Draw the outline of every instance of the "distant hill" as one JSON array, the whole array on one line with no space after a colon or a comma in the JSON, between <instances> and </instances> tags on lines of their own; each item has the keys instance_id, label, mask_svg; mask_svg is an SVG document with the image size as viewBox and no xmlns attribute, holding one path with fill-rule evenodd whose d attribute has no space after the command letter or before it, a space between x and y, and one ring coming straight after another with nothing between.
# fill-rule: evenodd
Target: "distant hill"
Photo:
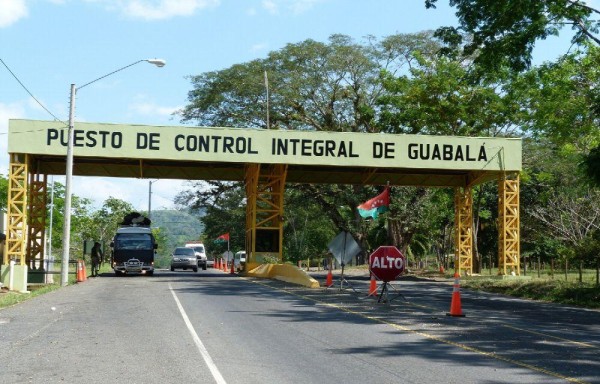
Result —
<instances>
[{"instance_id":1,"label":"distant hill","mask_svg":"<svg viewBox=\"0 0 600 384\"><path fill-rule=\"evenodd\" d=\"M185 242L200 239L204 231L204 227L200 220L202 214L193 214L187 211L181 210L153 210L151 215L152 225L153 228L160 228L160 232L163 237L163 242L159 244L157 263L164 268L164 263L169 263L168 259L173 249L178 246L182 246Z\"/></svg>"}]
</instances>

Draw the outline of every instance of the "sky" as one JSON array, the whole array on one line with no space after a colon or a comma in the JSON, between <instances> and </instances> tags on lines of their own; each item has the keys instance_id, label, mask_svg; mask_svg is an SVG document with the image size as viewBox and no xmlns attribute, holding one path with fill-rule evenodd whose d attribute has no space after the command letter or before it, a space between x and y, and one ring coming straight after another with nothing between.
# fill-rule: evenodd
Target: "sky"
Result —
<instances>
[{"instance_id":1,"label":"sky","mask_svg":"<svg viewBox=\"0 0 600 384\"><path fill-rule=\"evenodd\" d=\"M360 42L369 34L379 39L398 33L413 33L456 24L455 12L445 0L439 0L438 8L426 10L423 0L108 0L0 0L0 57L6 66L0 64L0 173L6 176L8 172L7 136L9 119L59 120L68 121L70 84L80 86L139 60L159 58L167 63L161 68L142 62L87 86L77 92L75 121L154 125L181 125L180 118L173 113L187 104L187 94L192 88L188 76L221 70L236 64L266 57L269 52L309 39L325 42L333 34L345 34ZM173 198L189 184L184 180L162 180L73 177L72 194L91 199L95 207L100 207L107 198L114 197L130 202L137 210L148 210L150 181L152 186L151 209L174 209ZM536 62L551 60L569 50L568 38L557 38L538 44L534 57ZM64 183L65 176L49 176L49 180Z\"/></svg>"}]
</instances>

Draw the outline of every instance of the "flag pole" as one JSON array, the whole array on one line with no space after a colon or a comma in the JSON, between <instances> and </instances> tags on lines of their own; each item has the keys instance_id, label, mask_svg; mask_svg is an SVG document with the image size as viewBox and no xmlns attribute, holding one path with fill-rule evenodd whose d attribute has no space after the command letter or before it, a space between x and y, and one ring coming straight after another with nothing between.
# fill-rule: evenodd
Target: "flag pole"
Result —
<instances>
[{"instance_id":1,"label":"flag pole","mask_svg":"<svg viewBox=\"0 0 600 384\"><path fill-rule=\"evenodd\" d=\"M388 237L391 239L393 239L391 227L390 218L390 214L388 213L385 218L388 230ZM390 184L389 179L386 184L386 189L388 189L389 190L390 186ZM388 200L389 198L389 192L388 190ZM393 240L392 241L393 243Z\"/></svg>"}]
</instances>

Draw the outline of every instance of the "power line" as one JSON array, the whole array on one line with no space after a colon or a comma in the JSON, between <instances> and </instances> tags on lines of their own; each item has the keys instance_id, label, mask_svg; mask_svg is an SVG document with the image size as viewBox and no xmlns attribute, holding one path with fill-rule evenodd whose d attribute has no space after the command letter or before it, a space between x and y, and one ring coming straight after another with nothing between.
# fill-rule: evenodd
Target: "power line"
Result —
<instances>
[{"instance_id":1,"label":"power line","mask_svg":"<svg viewBox=\"0 0 600 384\"><path fill-rule=\"evenodd\" d=\"M40 102L29 90L20 80L13 72L4 61L0 58L0 61L9 72L21 86L37 103L40 107L41 107L57 121L61 122L67 126L69 125L57 117Z\"/></svg>"}]
</instances>

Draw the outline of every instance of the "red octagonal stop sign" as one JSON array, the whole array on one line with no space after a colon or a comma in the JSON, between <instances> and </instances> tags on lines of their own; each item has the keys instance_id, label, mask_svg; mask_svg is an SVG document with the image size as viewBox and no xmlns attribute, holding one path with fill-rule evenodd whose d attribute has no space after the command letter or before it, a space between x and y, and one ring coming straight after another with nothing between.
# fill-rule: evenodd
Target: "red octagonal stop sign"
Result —
<instances>
[{"instance_id":1,"label":"red octagonal stop sign","mask_svg":"<svg viewBox=\"0 0 600 384\"><path fill-rule=\"evenodd\" d=\"M371 254L369 260L369 267L371 272L380 280L387 282L394 280L405 271L405 257L395 246L381 246Z\"/></svg>"}]
</instances>

